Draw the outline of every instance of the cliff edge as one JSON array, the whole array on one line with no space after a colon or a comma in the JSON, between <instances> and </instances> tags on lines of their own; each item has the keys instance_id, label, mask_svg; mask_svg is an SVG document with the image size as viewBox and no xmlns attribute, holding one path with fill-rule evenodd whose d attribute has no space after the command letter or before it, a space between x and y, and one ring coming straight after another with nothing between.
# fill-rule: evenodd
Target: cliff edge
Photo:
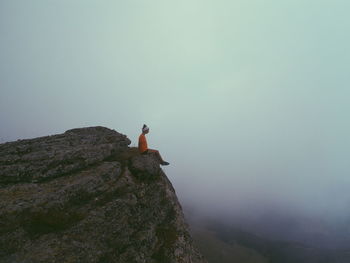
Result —
<instances>
[{"instance_id":1,"label":"cliff edge","mask_svg":"<svg viewBox=\"0 0 350 263\"><path fill-rule=\"evenodd\" d=\"M153 155L139 155L135 149L128 147L130 140L124 135L103 127L89 127L69 130L62 134L0 144L0 262L28 263L37 262L72 262L168 263L193 263L206 262L195 248L173 187Z\"/></svg>"}]
</instances>

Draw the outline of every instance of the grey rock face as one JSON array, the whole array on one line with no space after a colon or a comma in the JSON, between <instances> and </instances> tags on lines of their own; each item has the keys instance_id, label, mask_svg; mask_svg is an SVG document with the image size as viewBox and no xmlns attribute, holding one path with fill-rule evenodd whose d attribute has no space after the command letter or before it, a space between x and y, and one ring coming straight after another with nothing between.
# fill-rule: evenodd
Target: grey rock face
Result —
<instances>
[{"instance_id":1,"label":"grey rock face","mask_svg":"<svg viewBox=\"0 0 350 263\"><path fill-rule=\"evenodd\" d=\"M42 182L64 174L68 174L95 164L101 162L110 156L126 149L131 142L125 135L120 134L115 131L102 127L85 128L69 130L63 134L38 138L29 140L23 140L2 144L0 146L0 163L1 167L0 174L0 184L9 184L19 182Z\"/></svg>"},{"instance_id":2,"label":"grey rock face","mask_svg":"<svg viewBox=\"0 0 350 263\"><path fill-rule=\"evenodd\" d=\"M173 187L160 167L157 158L152 155L139 155L135 150L128 148L130 141L126 136L101 126L70 130L63 134L2 144L0 150L0 262L100 262L128 262L146 263L205 262L194 247Z\"/></svg>"}]
</instances>

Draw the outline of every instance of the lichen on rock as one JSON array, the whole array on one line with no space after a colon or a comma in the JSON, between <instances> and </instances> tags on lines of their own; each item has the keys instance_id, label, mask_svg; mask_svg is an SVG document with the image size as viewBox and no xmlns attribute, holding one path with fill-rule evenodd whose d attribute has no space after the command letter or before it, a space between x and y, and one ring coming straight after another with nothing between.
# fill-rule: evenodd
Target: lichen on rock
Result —
<instances>
[{"instance_id":1,"label":"lichen on rock","mask_svg":"<svg viewBox=\"0 0 350 263\"><path fill-rule=\"evenodd\" d=\"M129 148L130 140L124 135L103 127L91 127L70 130L62 134L0 144L0 262L116 262L158 263L187 262L205 262L194 246L174 189L153 155L139 155L135 149Z\"/></svg>"}]
</instances>

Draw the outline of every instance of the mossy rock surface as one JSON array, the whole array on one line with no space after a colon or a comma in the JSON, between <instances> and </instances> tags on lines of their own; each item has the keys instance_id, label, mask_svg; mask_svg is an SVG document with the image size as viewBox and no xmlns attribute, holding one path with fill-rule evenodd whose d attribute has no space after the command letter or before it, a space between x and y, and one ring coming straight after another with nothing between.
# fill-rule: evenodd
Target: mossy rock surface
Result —
<instances>
[{"instance_id":1,"label":"mossy rock surface","mask_svg":"<svg viewBox=\"0 0 350 263\"><path fill-rule=\"evenodd\" d=\"M129 148L130 140L124 135L103 127L90 127L70 130L62 134L8 143L0 144L0 262L12 263L53 262L74 262L167 263L186 262L190 263L205 262L194 246L183 216L182 210L170 181L159 166L159 161L152 155L140 155L136 148Z\"/></svg>"}]
</instances>

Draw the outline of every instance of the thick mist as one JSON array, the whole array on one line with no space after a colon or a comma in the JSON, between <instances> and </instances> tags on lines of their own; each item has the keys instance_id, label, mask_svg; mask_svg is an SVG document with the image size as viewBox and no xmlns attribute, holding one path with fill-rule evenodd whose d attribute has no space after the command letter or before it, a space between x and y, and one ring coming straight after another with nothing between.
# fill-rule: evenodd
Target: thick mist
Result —
<instances>
[{"instance_id":1,"label":"thick mist","mask_svg":"<svg viewBox=\"0 0 350 263\"><path fill-rule=\"evenodd\" d=\"M171 166L164 168L174 185L181 202L193 214L245 223L247 228L263 231L271 228L272 219L283 222L293 219L308 223L299 232L306 231L309 225L326 225L344 233L350 230L345 227L350 220L349 204L350 200L349 184L350 128L348 99L350 95L348 70L350 59L348 49L350 42L348 31L350 21L348 17L349 3L341 0L331 1L302 0L274 1L201 1L197 0L175 1L154 0L148 1L35 1L5 0L0 3L0 142L60 133L75 127L103 125L128 135L134 147L144 122L151 128L147 141L150 147L159 149ZM280 230L286 227L281 222Z\"/></svg>"}]
</instances>

